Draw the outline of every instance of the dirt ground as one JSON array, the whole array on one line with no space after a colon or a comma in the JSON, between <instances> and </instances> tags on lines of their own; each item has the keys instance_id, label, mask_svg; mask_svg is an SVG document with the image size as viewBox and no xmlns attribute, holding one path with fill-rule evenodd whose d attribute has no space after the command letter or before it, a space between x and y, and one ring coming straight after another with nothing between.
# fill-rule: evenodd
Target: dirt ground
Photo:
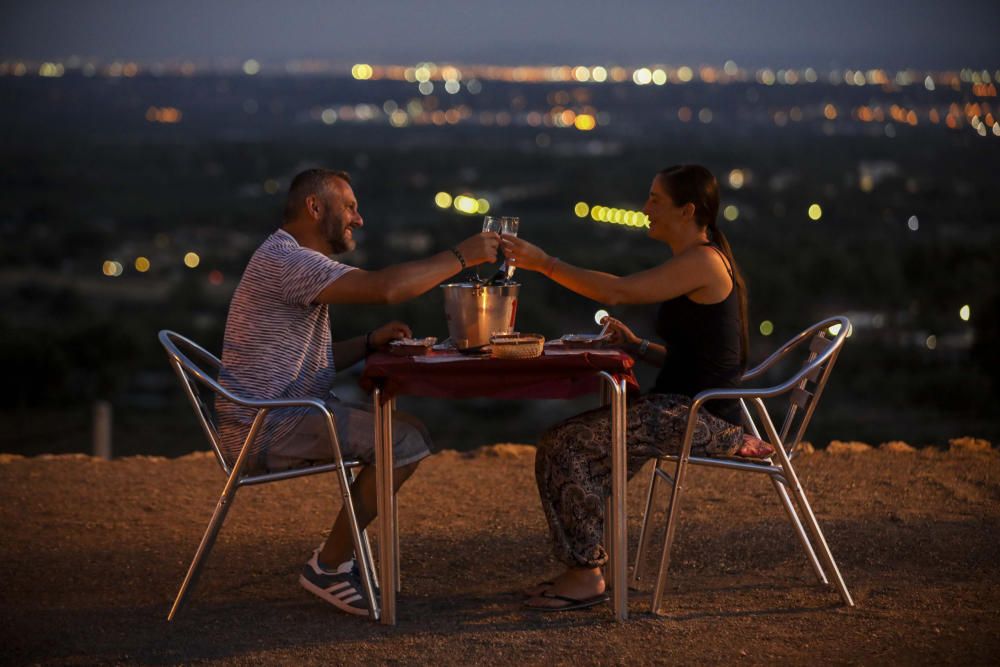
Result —
<instances>
[{"instance_id":1,"label":"dirt ground","mask_svg":"<svg viewBox=\"0 0 1000 667\"><path fill-rule=\"evenodd\" d=\"M835 591L818 586L766 478L700 469L692 470L662 617L649 614L649 580L631 595L629 622L616 624L608 606L548 615L523 608L517 590L559 571L549 551L533 480L533 453L529 447L500 445L467 455L446 451L427 460L400 495L403 592L398 596L398 626L386 627L340 613L298 587L297 578L302 562L323 537L338 504L334 477L327 475L241 490L190 602L171 625L166 614L223 484L223 477L206 453L171 460L139 457L106 462L76 455L28 458L0 455L0 657L8 664L181 663L264 664L786 664L996 664L1000 653L1000 452L959 446L950 451L841 448L802 456L796 466L858 606L845 609ZM647 470L629 484L630 539L634 553Z\"/></svg>"}]
</instances>

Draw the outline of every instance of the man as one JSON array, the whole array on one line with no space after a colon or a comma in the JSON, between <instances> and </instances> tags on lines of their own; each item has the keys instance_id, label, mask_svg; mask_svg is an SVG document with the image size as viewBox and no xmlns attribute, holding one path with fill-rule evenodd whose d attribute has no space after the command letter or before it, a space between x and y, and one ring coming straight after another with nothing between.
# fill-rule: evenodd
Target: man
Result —
<instances>
[{"instance_id":1,"label":"man","mask_svg":"<svg viewBox=\"0 0 1000 667\"><path fill-rule=\"evenodd\" d=\"M328 304L394 304L419 296L463 269L495 260L500 237L494 233L481 233L428 258L368 271L343 264L328 257L355 248L354 230L364 225L347 173L312 168L297 175L290 185L281 228L268 237L253 255L232 298L223 345L221 384L236 395L256 399L308 397L323 399L335 417L342 456L374 462L374 426L372 413L362 407L345 404L330 394L336 368L347 368L390 340L412 336L409 326L396 320L355 338L332 342ZM314 410L294 408L273 411L268 415L249 451L249 465L259 470L278 470L334 458L324 418ZM306 589L348 613L363 615L369 611L353 548L349 519L342 509L325 542L307 562L299 581ZM420 423L401 415L392 425L397 490L429 452L428 435ZM256 410L220 401L218 408L223 450L234 461L247 435ZM360 530L376 516L375 466L367 465L350 488Z\"/></svg>"}]
</instances>

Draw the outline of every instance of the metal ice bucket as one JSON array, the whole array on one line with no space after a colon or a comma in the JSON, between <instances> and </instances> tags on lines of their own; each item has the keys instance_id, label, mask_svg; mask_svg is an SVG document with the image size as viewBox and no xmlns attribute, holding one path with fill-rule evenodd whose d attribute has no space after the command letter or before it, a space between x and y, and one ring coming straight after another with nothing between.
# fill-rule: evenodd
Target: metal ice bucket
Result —
<instances>
[{"instance_id":1,"label":"metal ice bucket","mask_svg":"<svg viewBox=\"0 0 1000 667\"><path fill-rule=\"evenodd\" d=\"M489 343L490 336L495 333L512 333L514 329L519 289L518 283L489 286L471 283L454 283L441 285L444 296L444 303L449 335L459 350L463 350L480 347Z\"/></svg>"}]
</instances>

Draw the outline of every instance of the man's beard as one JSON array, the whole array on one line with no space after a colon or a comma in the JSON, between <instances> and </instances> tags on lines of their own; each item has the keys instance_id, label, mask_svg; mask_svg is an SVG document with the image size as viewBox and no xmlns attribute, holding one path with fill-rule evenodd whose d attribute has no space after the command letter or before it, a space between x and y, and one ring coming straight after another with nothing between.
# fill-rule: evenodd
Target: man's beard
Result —
<instances>
[{"instance_id":1,"label":"man's beard","mask_svg":"<svg viewBox=\"0 0 1000 667\"><path fill-rule=\"evenodd\" d=\"M323 221L323 227L328 241L331 247L331 254L340 254L348 252L352 250L356 247L356 242L352 237L348 237L348 226L342 223L342 220L332 214L328 214Z\"/></svg>"}]
</instances>

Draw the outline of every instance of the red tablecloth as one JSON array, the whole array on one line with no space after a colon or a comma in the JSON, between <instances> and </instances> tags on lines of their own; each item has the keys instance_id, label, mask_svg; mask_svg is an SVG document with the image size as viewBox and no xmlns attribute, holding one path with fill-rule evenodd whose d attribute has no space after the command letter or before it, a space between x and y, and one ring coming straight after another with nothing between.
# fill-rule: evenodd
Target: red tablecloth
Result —
<instances>
[{"instance_id":1,"label":"red tablecloth","mask_svg":"<svg viewBox=\"0 0 1000 667\"><path fill-rule=\"evenodd\" d=\"M611 354L581 351L573 354L547 354L531 359L496 359L488 357L461 356L456 353L430 353L429 357L460 356L460 360L427 364L416 357L401 357L378 352L368 358L359 384L368 392L377 386L381 388L386 398L398 395L412 395L445 398L486 397L505 399L534 399L569 398L595 392L599 385L598 371L605 371L619 379L625 379L629 392L638 391L638 384L632 371L634 360L622 351Z\"/></svg>"}]
</instances>

